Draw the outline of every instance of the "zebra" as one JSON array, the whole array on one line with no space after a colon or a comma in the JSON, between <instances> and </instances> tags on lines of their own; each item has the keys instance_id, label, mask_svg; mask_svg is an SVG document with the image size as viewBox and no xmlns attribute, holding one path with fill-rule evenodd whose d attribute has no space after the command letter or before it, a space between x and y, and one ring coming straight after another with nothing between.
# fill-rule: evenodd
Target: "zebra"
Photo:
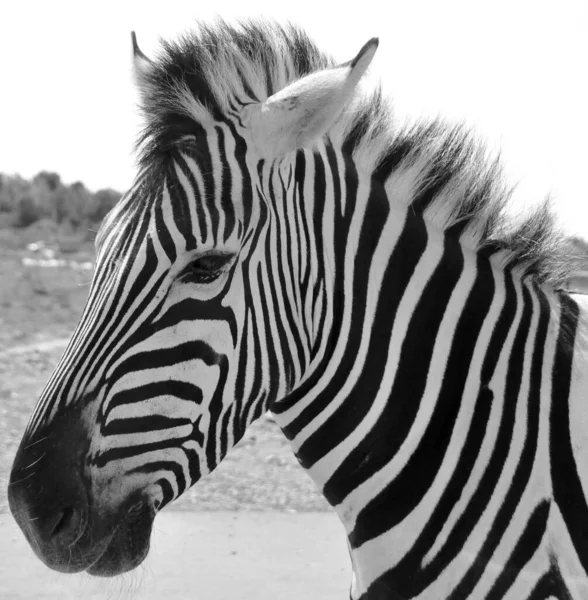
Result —
<instances>
[{"instance_id":1,"label":"zebra","mask_svg":"<svg viewBox=\"0 0 588 600\"><path fill-rule=\"evenodd\" d=\"M53 570L111 576L134 569L146 558L154 516L218 465L253 421L270 409L302 465L338 515L346 531L352 566L351 599L588 598L588 412L584 405L587 301L564 291L570 267L566 237L557 227L547 199L516 225L507 215L512 194L498 162L467 127L440 120L397 124L380 87L364 78L379 44L371 38L353 59L341 65L319 50L301 28L260 21L199 26L175 41L164 41L156 59L145 56L132 33L134 72L145 124L137 142L138 171L134 184L103 221L96 239L96 267L84 312L30 419L13 463L8 492L11 511L37 556Z\"/></svg>"}]
</instances>

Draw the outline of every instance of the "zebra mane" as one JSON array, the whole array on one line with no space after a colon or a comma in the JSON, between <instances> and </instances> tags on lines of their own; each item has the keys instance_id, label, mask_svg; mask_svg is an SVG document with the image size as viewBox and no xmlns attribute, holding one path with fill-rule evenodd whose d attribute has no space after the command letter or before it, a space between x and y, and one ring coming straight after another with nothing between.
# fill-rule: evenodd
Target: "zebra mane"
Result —
<instances>
[{"instance_id":1,"label":"zebra mane","mask_svg":"<svg viewBox=\"0 0 588 600\"><path fill-rule=\"evenodd\" d=\"M522 275L555 287L563 287L572 269L571 246L568 237L556 227L548 197L529 216L514 225L506 210L513 192L505 186L498 158L491 161L483 144L464 125L450 125L439 119L398 127L394 122L390 108L378 87L373 91L361 95L329 133L329 137L337 139L385 185L389 197L419 213L448 234L457 236L476 251L494 254L503 268L518 268ZM177 144L182 137L202 132L202 124L224 119L225 115L238 109L235 98L262 101L301 77L336 64L330 56L322 53L302 30L292 25L284 26L264 21L246 21L233 26L219 19L214 25L199 23L196 30L185 34L176 41L161 40L161 52L140 83L142 94L141 109L146 125L137 142L140 167L149 167L168 148Z\"/></svg>"}]
</instances>

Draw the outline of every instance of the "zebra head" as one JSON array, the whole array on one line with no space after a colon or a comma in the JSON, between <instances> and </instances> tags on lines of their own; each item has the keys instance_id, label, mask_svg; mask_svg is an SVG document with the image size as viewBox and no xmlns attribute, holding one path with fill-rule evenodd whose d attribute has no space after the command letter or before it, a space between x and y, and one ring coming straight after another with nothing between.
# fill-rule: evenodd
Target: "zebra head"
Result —
<instances>
[{"instance_id":1,"label":"zebra head","mask_svg":"<svg viewBox=\"0 0 588 600\"><path fill-rule=\"evenodd\" d=\"M314 232L311 198L295 158L322 138L352 100L358 82L372 60L378 42L370 40L352 62L332 66L299 31L289 37L284 30L248 25L244 32L224 25L218 30L204 28L200 37L166 45L158 60L151 61L140 51L133 36L135 71L146 121L139 172L135 184L103 222L97 238L96 268L84 313L31 418L14 461L9 489L10 508L39 558L58 571L113 575L135 568L147 554L155 513L216 467L252 421L296 389L309 370L324 314L324 279L331 267L320 260L322 232Z\"/></svg>"}]
</instances>

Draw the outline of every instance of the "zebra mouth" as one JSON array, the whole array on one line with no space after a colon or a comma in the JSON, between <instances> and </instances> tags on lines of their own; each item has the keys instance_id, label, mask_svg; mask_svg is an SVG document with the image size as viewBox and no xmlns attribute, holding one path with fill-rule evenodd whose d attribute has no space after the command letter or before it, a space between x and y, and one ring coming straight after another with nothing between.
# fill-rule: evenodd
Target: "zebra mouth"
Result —
<instances>
[{"instance_id":1,"label":"zebra mouth","mask_svg":"<svg viewBox=\"0 0 588 600\"><path fill-rule=\"evenodd\" d=\"M156 510L149 504L139 503L128 510L115 530L104 551L92 565L85 570L92 576L112 577L134 569L143 562L149 551L151 533Z\"/></svg>"}]
</instances>

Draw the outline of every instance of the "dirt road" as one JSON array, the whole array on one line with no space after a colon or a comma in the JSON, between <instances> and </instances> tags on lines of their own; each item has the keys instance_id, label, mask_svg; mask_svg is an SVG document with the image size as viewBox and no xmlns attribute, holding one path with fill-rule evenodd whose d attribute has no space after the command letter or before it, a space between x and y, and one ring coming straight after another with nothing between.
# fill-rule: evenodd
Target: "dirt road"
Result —
<instances>
[{"instance_id":1,"label":"dirt road","mask_svg":"<svg viewBox=\"0 0 588 600\"><path fill-rule=\"evenodd\" d=\"M146 563L134 572L113 580L98 579L85 575L60 575L49 570L35 557L9 514L0 514L0 600L79 600L242 600L298 600L302 598L322 600L343 600L349 597L350 567L343 529L336 517L329 513L261 513L253 512L231 513L226 512L204 513L169 511L158 516L152 541L152 549Z\"/></svg>"}]
</instances>

